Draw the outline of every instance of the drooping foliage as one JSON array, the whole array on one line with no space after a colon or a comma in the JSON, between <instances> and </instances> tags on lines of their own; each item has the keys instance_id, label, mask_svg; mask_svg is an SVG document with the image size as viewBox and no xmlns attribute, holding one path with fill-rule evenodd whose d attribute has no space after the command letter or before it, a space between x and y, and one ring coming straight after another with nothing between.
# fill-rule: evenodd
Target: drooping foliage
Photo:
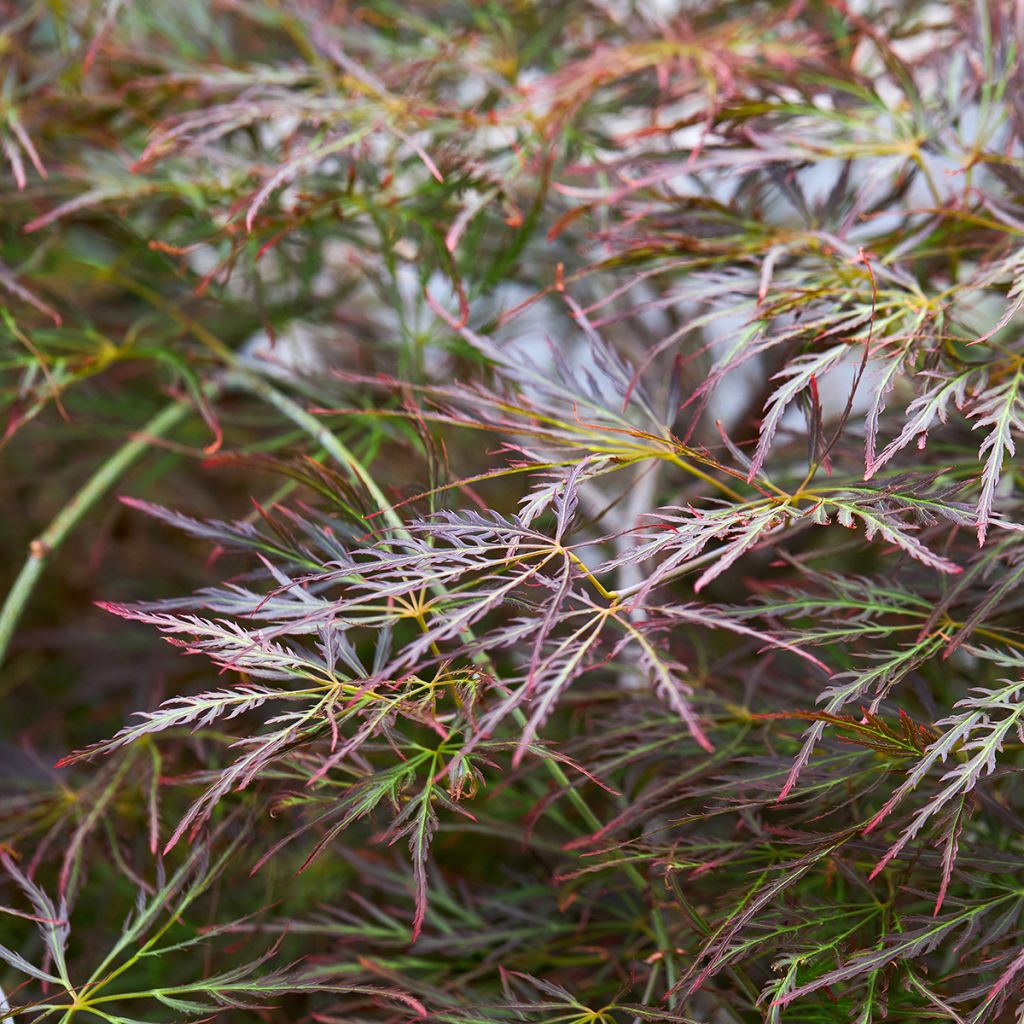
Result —
<instances>
[{"instance_id":1,"label":"drooping foliage","mask_svg":"<svg viewBox=\"0 0 1024 1024\"><path fill-rule=\"evenodd\" d=\"M328 3L324 0L0 0L2 250L0 256L6 601L0 610L0 1020L411 1022L799 1024L947 1021L970 1024L1024 1020L1024 627L1024 484L1016 447L1024 431L1024 15L1008 2L568 0Z\"/></svg>"}]
</instances>

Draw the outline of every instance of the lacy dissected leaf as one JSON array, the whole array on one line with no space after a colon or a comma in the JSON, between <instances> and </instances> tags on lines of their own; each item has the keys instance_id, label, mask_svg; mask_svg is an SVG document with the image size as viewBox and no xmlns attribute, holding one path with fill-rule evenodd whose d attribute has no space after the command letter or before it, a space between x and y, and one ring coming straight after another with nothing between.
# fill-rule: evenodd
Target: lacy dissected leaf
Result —
<instances>
[{"instance_id":1,"label":"lacy dissected leaf","mask_svg":"<svg viewBox=\"0 0 1024 1024\"><path fill-rule=\"evenodd\" d=\"M875 868L875 875L905 848L932 819L946 811L951 801L960 801L960 810L945 822L949 832L945 841L950 853L937 903L941 904L953 863L959 834L962 827L963 801L985 777L997 770L997 760L1008 737L1012 735L1024 743L1024 706L1020 699L1024 686L1024 682L1004 680L1004 685L994 690L977 688L974 695L962 699L955 704L953 714L936 724L942 731L926 749L901 784L869 824L868 831L878 827L892 811L918 787L934 767L954 757L958 762L942 774L937 791L914 813L898 838ZM1019 657L1011 660L1019 672L1024 663Z\"/></svg>"}]
</instances>

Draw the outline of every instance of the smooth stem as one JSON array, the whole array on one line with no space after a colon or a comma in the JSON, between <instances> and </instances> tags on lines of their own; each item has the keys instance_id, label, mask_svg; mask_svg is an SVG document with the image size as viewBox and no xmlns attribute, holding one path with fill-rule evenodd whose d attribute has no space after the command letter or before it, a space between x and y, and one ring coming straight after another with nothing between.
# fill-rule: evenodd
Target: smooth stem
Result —
<instances>
[{"instance_id":1,"label":"smooth stem","mask_svg":"<svg viewBox=\"0 0 1024 1024\"><path fill-rule=\"evenodd\" d=\"M662 457L687 473L709 484L734 501L741 502L746 501L743 497L729 486L693 464L672 452Z\"/></svg>"},{"instance_id":2,"label":"smooth stem","mask_svg":"<svg viewBox=\"0 0 1024 1024\"><path fill-rule=\"evenodd\" d=\"M583 576L588 582L592 584L599 594L605 599L613 603L617 602L619 596L617 592L607 590L596 576L594 576L584 562L574 553L566 549L566 552L571 562L581 569Z\"/></svg>"},{"instance_id":3,"label":"smooth stem","mask_svg":"<svg viewBox=\"0 0 1024 1024\"><path fill-rule=\"evenodd\" d=\"M381 513L391 526L408 537L402 520L358 458L328 429L314 416L263 378L241 370L235 370L228 374L224 381L227 386L236 386L253 394L271 405L304 431L326 452L345 468L353 480L362 485L377 504Z\"/></svg>"},{"instance_id":4,"label":"smooth stem","mask_svg":"<svg viewBox=\"0 0 1024 1024\"><path fill-rule=\"evenodd\" d=\"M0 664L2 664L19 619L50 557L60 546L67 536L107 491L115 484L150 445L150 439L164 434L190 415L191 407L187 402L175 401L146 423L137 434L109 457L60 511L43 532L30 542L28 557L7 595L0 613Z\"/></svg>"}]
</instances>

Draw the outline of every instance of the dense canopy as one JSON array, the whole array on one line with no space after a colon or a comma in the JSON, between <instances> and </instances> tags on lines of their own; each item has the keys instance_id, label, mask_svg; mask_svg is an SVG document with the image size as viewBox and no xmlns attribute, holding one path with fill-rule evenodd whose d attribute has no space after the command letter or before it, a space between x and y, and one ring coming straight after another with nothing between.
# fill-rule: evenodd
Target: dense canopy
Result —
<instances>
[{"instance_id":1,"label":"dense canopy","mask_svg":"<svg viewBox=\"0 0 1024 1024\"><path fill-rule=\"evenodd\" d=\"M1016 2L662 0L0 0L0 384L4 518L0 598L0 1020L71 1022L284 1021L308 1024L634 1024L1010 1024L1024 1020L1024 482L1016 447L1024 431L1024 10Z\"/></svg>"}]
</instances>

